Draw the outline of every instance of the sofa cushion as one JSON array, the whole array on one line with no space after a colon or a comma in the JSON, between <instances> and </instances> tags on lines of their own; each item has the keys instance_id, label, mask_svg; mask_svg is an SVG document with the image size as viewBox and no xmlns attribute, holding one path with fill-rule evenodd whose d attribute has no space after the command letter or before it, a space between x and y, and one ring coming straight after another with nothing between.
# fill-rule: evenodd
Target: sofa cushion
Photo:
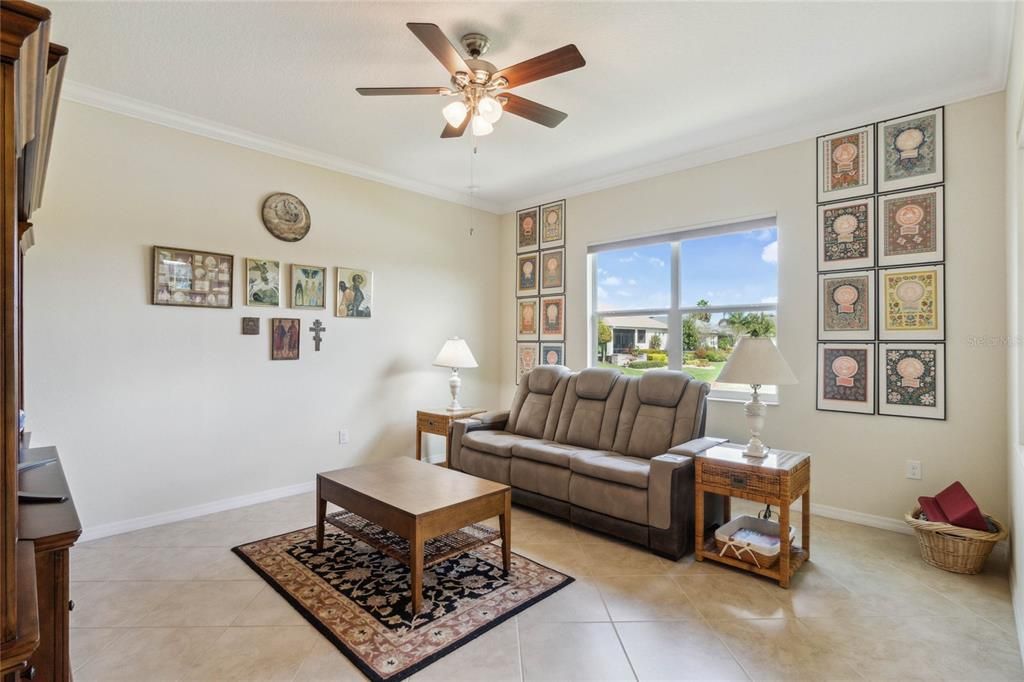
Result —
<instances>
[{"instance_id":1,"label":"sofa cushion","mask_svg":"<svg viewBox=\"0 0 1024 682\"><path fill-rule=\"evenodd\" d=\"M569 502L569 482L572 474L568 468L559 467L523 458L514 457L510 460L510 484L517 488L565 502Z\"/></svg>"},{"instance_id":2,"label":"sofa cushion","mask_svg":"<svg viewBox=\"0 0 1024 682\"><path fill-rule=\"evenodd\" d=\"M504 457L478 451L467 447L462 449L460 456L460 467L463 472L492 481L506 484L510 484L510 466L512 459L508 457Z\"/></svg>"},{"instance_id":3,"label":"sofa cushion","mask_svg":"<svg viewBox=\"0 0 1024 682\"><path fill-rule=\"evenodd\" d=\"M579 372L575 390L578 397L590 400L598 400L603 401L608 398L614 384L621 374L617 370L606 368L588 368Z\"/></svg>"},{"instance_id":4,"label":"sofa cushion","mask_svg":"<svg viewBox=\"0 0 1024 682\"><path fill-rule=\"evenodd\" d=\"M548 395L553 394L560 379L569 373L568 368L557 365L541 365L530 371L527 377L530 392Z\"/></svg>"},{"instance_id":5,"label":"sofa cushion","mask_svg":"<svg viewBox=\"0 0 1024 682\"><path fill-rule=\"evenodd\" d=\"M533 440L524 440L513 443L511 452L513 457L526 459L569 469L569 461L572 454L580 452L591 452L581 447L549 441Z\"/></svg>"},{"instance_id":6,"label":"sofa cushion","mask_svg":"<svg viewBox=\"0 0 1024 682\"><path fill-rule=\"evenodd\" d=\"M606 452L589 452L571 457L570 469L575 473L636 488L647 489L651 462L647 459L627 456Z\"/></svg>"},{"instance_id":7,"label":"sofa cushion","mask_svg":"<svg viewBox=\"0 0 1024 682\"><path fill-rule=\"evenodd\" d=\"M481 430L467 432L462 439L462 445L483 452L507 458L512 456L512 447L514 443L529 439L528 437L503 431Z\"/></svg>"},{"instance_id":8,"label":"sofa cushion","mask_svg":"<svg viewBox=\"0 0 1024 682\"><path fill-rule=\"evenodd\" d=\"M663 370L649 370L639 378L638 389L640 402L644 404L675 408L679 402L690 376L677 371Z\"/></svg>"},{"instance_id":9,"label":"sofa cushion","mask_svg":"<svg viewBox=\"0 0 1024 682\"><path fill-rule=\"evenodd\" d=\"M644 525L648 524L648 491L642 489L593 478L573 472L569 482L569 501L573 505L612 517Z\"/></svg>"}]
</instances>

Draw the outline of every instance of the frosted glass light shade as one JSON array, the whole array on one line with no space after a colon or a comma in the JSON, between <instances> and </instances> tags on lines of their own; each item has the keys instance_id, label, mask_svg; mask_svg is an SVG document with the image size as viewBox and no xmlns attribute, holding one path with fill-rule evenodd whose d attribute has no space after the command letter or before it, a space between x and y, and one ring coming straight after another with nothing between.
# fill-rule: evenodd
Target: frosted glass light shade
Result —
<instances>
[{"instance_id":1,"label":"frosted glass light shade","mask_svg":"<svg viewBox=\"0 0 1024 682\"><path fill-rule=\"evenodd\" d=\"M716 381L724 383L755 385L773 385L796 384L798 380L772 340L767 337L742 336L736 345Z\"/></svg>"},{"instance_id":2,"label":"frosted glass light shade","mask_svg":"<svg viewBox=\"0 0 1024 682\"><path fill-rule=\"evenodd\" d=\"M433 363L434 366L453 368L476 368L478 364L473 355L465 340L458 337L454 337L446 341Z\"/></svg>"},{"instance_id":3,"label":"frosted glass light shade","mask_svg":"<svg viewBox=\"0 0 1024 682\"><path fill-rule=\"evenodd\" d=\"M468 109L463 101L457 100L450 103L443 108L442 113L447 123L454 127L460 126L468 113Z\"/></svg>"},{"instance_id":4,"label":"frosted glass light shade","mask_svg":"<svg viewBox=\"0 0 1024 682\"><path fill-rule=\"evenodd\" d=\"M480 99L477 106L479 114L487 121L492 124L497 122L501 117L503 110L499 101L490 95L487 95Z\"/></svg>"},{"instance_id":5,"label":"frosted glass light shade","mask_svg":"<svg viewBox=\"0 0 1024 682\"><path fill-rule=\"evenodd\" d=\"M472 119L472 131L475 136L484 136L490 134L494 130L493 125L479 114L475 114Z\"/></svg>"}]
</instances>

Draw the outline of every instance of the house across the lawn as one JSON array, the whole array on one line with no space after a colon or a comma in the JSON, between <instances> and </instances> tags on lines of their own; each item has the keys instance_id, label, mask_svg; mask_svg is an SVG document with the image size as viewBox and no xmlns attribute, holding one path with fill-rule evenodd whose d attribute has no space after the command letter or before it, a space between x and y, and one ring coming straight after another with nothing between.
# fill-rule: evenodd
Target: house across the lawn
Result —
<instances>
[{"instance_id":1,"label":"house across the lawn","mask_svg":"<svg viewBox=\"0 0 1024 682\"><path fill-rule=\"evenodd\" d=\"M617 316L604 318L604 322L612 329L612 353L619 354L629 353L631 349L641 351L650 349L651 339L656 336L661 340L657 347L663 349L668 348L668 326L665 320L647 316Z\"/></svg>"}]
</instances>

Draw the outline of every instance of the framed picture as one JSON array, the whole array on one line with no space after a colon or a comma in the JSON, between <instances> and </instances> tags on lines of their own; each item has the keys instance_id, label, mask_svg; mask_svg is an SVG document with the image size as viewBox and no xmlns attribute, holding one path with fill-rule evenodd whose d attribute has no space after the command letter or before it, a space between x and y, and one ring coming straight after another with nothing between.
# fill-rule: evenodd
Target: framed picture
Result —
<instances>
[{"instance_id":1,"label":"framed picture","mask_svg":"<svg viewBox=\"0 0 1024 682\"><path fill-rule=\"evenodd\" d=\"M533 253L517 255L517 273L516 296L538 295L538 287L538 253Z\"/></svg>"},{"instance_id":2,"label":"framed picture","mask_svg":"<svg viewBox=\"0 0 1024 682\"><path fill-rule=\"evenodd\" d=\"M246 306L268 306L275 307L280 304L280 292L281 288L280 261L251 258L245 258L246 286Z\"/></svg>"},{"instance_id":3,"label":"framed picture","mask_svg":"<svg viewBox=\"0 0 1024 682\"><path fill-rule=\"evenodd\" d=\"M299 360L299 345L301 334L299 318L271 318L271 360Z\"/></svg>"},{"instance_id":4,"label":"framed picture","mask_svg":"<svg viewBox=\"0 0 1024 682\"><path fill-rule=\"evenodd\" d=\"M819 274L818 340L874 340L876 324L875 295L875 275L871 270Z\"/></svg>"},{"instance_id":5,"label":"framed picture","mask_svg":"<svg viewBox=\"0 0 1024 682\"><path fill-rule=\"evenodd\" d=\"M530 340L535 341L539 339L539 298L535 298L521 299L517 300L517 340L524 341Z\"/></svg>"},{"instance_id":6,"label":"framed picture","mask_svg":"<svg viewBox=\"0 0 1024 682\"><path fill-rule=\"evenodd\" d=\"M879 243L878 266L891 266L944 261L944 188L939 186L879 196Z\"/></svg>"},{"instance_id":7,"label":"framed picture","mask_svg":"<svg viewBox=\"0 0 1024 682\"><path fill-rule=\"evenodd\" d=\"M823 271L869 268L875 265L875 202L873 196L849 201L818 206L817 236L818 246L818 270Z\"/></svg>"},{"instance_id":8,"label":"framed picture","mask_svg":"<svg viewBox=\"0 0 1024 682\"><path fill-rule=\"evenodd\" d=\"M231 308L233 304L233 265L234 259L232 255L159 246L154 246L152 304L157 305L215 308Z\"/></svg>"},{"instance_id":9,"label":"framed picture","mask_svg":"<svg viewBox=\"0 0 1024 682\"><path fill-rule=\"evenodd\" d=\"M906 340L939 341L945 340L944 315L944 265L931 265L879 270L880 303L879 308L880 323L879 330L879 340Z\"/></svg>"},{"instance_id":10,"label":"framed picture","mask_svg":"<svg viewBox=\"0 0 1024 682\"><path fill-rule=\"evenodd\" d=\"M541 342L540 349L539 363L546 365L565 365L564 350L565 344L562 342Z\"/></svg>"},{"instance_id":11,"label":"framed picture","mask_svg":"<svg viewBox=\"0 0 1024 682\"><path fill-rule=\"evenodd\" d=\"M848 199L873 194L875 186L874 137L874 126L870 125L822 136L817 139L817 199L819 203Z\"/></svg>"},{"instance_id":12,"label":"framed picture","mask_svg":"<svg viewBox=\"0 0 1024 682\"><path fill-rule=\"evenodd\" d=\"M870 343L819 343L817 365L817 410L873 414L875 410L874 361L875 345Z\"/></svg>"},{"instance_id":13,"label":"framed picture","mask_svg":"<svg viewBox=\"0 0 1024 682\"><path fill-rule=\"evenodd\" d=\"M540 208L540 248L544 249L553 247L564 246L565 240L565 199L560 201L544 205Z\"/></svg>"},{"instance_id":14,"label":"framed picture","mask_svg":"<svg viewBox=\"0 0 1024 682\"><path fill-rule=\"evenodd\" d=\"M517 212L517 253L538 250L539 239L538 237L539 207L522 210Z\"/></svg>"},{"instance_id":15,"label":"framed picture","mask_svg":"<svg viewBox=\"0 0 1024 682\"><path fill-rule=\"evenodd\" d=\"M335 316L339 317L372 318L372 295L373 277L371 271L361 269L342 267L336 267L336 283L337 287Z\"/></svg>"},{"instance_id":16,"label":"framed picture","mask_svg":"<svg viewBox=\"0 0 1024 682\"><path fill-rule=\"evenodd\" d=\"M943 111L941 107L878 123L879 192L883 193L944 182Z\"/></svg>"},{"instance_id":17,"label":"framed picture","mask_svg":"<svg viewBox=\"0 0 1024 682\"><path fill-rule=\"evenodd\" d=\"M516 384L519 384L523 376L533 369L538 363L538 343L526 343L516 342Z\"/></svg>"},{"instance_id":18,"label":"framed picture","mask_svg":"<svg viewBox=\"0 0 1024 682\"><path fill-rule=\"evenodd\" d=\"M326 267L292 264L291 270L292 308L303 309L325 309L326 293Z\"/></svg>"},{"instance_id":19,"label":"framed picture","mask_svg":"<svg viewBox=\"0 0 1024 682\"><path fill-rule=\"evenodd\" d=\"M540 335L540 340L563 341L565 334L565 295L542 297L540 301L541 322Z\"/></svg>"},{"instance_id":20,"label":"framed picture","mask_svg":"<svg viewBox=\"0 0 1024 682\"><path fill-rule=\"evenodd\" d=\"M244 335L259 335L260 318L256 317L242 317L242 329L241 333Z\"/></svg>"},{"instance_id":21,"label":"framed picture","mask_svg":"<svg viewBox=\"0 0 1024 682\"><path fill-rule=\"evenodd\" d=\"M945 344L907 343L880 343L879 347L878 380L879 389L878 414L945 420Z\"/></svg>"},{"instance_id":22,"label":"framed picture","mask_svg":"<svg viewBox=\"0 0 1024 682\"><path fill-rule=\"evenodd\" d=\"M560 248L540 252L540 294L560 294L564 292L564 272L565 248Z\"/></svg>"}]
</instances>

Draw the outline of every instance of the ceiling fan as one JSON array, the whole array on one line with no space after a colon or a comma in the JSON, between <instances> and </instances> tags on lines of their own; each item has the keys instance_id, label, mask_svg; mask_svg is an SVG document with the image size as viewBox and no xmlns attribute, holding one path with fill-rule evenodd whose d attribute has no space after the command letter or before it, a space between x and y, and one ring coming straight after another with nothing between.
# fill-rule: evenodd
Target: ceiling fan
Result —
<instances>
[{"instance_id":1,"label":"ceiling fan","mask_svg":"<svg viewBox=\"0 0 1024 682\"><path fill-rule=\"evenodd\" d=\"M556 127L567 117L565 113L508 92L512 88L582 67L586 63L576 46L571 44L500 70L480 57L486 53L490 45L489 37L478 33L467 33L460 41L469 58L464 58L447 39L437 25L428 23L410 23L406 25L451 74L451 87L412 87L356 88L358 94L366 96L409 95L437 95L456 98L442 109L442 113L447 123L440 138L458 138L470 127L475 137L489 134L504 111L551 128Z\"/></svg>"}]
</instances>

